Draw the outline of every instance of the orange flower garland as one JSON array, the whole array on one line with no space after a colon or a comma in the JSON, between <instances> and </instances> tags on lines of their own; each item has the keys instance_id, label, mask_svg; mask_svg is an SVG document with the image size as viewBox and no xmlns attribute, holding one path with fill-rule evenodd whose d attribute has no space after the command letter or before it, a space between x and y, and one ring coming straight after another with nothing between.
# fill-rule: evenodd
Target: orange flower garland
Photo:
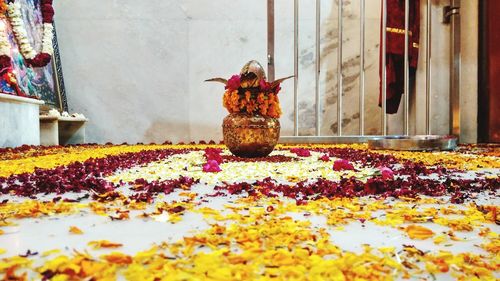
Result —
<instances>
[{"instance_id":1,"label":"orange flower garland","mask_svg":"<svg viewBox=\"0 0 500 281\"><path fill-rule=\"evenodd\" d=\"M278 95L280 88L279 84L272 87L270 83L266 82L265 80L261 80L258 87L245 88L241 87L240 76L235 74L231 79L228 80L223 98L223 106L227 109L229 113L246 113L252 115L256 115L256 114L268 117L279 118L282 112L280 107Z\"/></svg>"},{"instance_id":2,"label":"orange flower garland","mask_svg":"<svg viewBox=\"0 0 500 281\"><path fill-rule=\"evenodd\" d=\"M278 94L281 89L280 83L294 76L291 76L268 82L263 67L256 61L249 61L243 68L240 74L234 75L229 79L221 78L213 78L204 81L209 82L218 82L224 84L226 90L223 96L223 106L227 109L230 114L237 113L252 115L259 115L272 118L279 118L282 113L279 101Z\"/></svg>"},{"instance_id":3,"label":"orange flower garland","mask_svg":"<svg viewBox=\"0 0 500 281\"><path fill-rule=\"evenodd\" d=\"M243 95L239 94L239 90L233 90L229 89L224 93L223 100L223 104L226 109L231 113L247 113L252 115L257 114L264 116L275 118L279 118L282 112L277 94L272 92L270 93L260 92L256 94L252 94L249 90L245 91Z\"/></svg>"}]
</instances>

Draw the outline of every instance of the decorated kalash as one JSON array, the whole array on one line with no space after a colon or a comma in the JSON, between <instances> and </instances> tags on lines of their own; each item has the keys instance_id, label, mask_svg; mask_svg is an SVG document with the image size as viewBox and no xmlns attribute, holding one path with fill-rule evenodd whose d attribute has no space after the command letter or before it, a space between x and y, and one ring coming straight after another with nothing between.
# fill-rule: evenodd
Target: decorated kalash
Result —
<instances>
[{"instance_id":1,"label":"decorated kalash","mask_svg":"<svg viewBox=\"0 0 500 281\"><path fill-rule=\"evenodd\" d=\"M280 106L278 95L281 89L280 83L294 76L288 77L269 82L267 80L265 71L261 64L253 60L244 65L239 75L233 75L229 80L222 78L214 78L206 80L207 81L224 83L226 90L223 97L223 104L230 114L223 120L223 134L224 142L228 148L234 155L242 157L263 157L269 155L273 150L279 140L280 132L280 122L278 120L282 113Z\"/></svg>"}]
</instances>

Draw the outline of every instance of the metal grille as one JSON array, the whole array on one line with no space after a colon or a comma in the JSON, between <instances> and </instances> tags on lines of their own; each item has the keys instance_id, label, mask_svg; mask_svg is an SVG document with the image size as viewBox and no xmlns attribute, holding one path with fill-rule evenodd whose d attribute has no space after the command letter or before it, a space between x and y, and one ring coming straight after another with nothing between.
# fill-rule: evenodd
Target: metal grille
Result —
<instances>
[{"instance_id":1,"label":"metal grille","mask_svg":"<svg viewBox=\"0 0 500 281\"><path fill-rule=\"evenodd\" d=\"M337 52L338 57L337 80L337 136L321 136L321 124L320 75L321 53L320 45L321 41L321 0L315 0L315 47L316 51L315 64L315 84L314 88L315 100L315 136L299 136L299 107L298 103L299 71L299 19L300 15L299 6L299 0L294 0L294 17L293 21L294 39L294 127L292 136L283 136L279 141L291 143L310 142L308 143L365 142L370 139L383 137L388 135L388 117L386 112L387 82L386 53L386 32L382 32L380 46L382 55L381 60L382 67L381 72L381 91L382 101L380 113L381 117L381 128L382 136L365 135L365 60L366 0L358 0L360 5L360 31L359 35L360 45L360 60L359 71L360 79L359 96L360 100L359 107L360 114L358 135L343 135L343 129L342 118L344 110L344 106L342 98L343 94L342 62L343 56L343 37L344 17L343 12L344 0L338 0L338 32L339 44ZM451 47L450 54L451 58L450 73L450 134L460 136L459 92L460 70L460 21L459 16L460 0L450 0L450 5L445 9L444 21L448 20L451 24L450 33ZM426 45L425 59L426 101L425 131L428 136L432 134L431 118L432 110L431 95L432 73L431 59L432 39L431 29L433 22L443 19L432 19L431 6L432 0L424 0L420 3L425 6L426 15L424 40ZM404 34L405 38L404 65L403 121L403 136L409 136L410 121L409 112L410 105L409 96L409 30L410 0L405 0L405 23ZM268 6L268 73L271 80L275 79L275 52L274 48L275 38L275 9L274 0L267 0ZM382 0L381 10L382 20L382 30L387 30L387 0Z\"/></svg>"}]
</instances>

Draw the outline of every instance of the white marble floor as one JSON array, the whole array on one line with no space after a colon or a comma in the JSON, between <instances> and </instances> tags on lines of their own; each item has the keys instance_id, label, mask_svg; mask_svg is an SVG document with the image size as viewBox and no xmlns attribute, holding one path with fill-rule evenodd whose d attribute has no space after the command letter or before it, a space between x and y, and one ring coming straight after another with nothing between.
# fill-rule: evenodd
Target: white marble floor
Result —
<instances>
[{"instance_id":1,"label":"white marble floor","mask_svg":"<svg viewBox=\"0 0 500 281\"><path fill-rule=\"evenodd\" d=\"M69 255L75 251L88 253L97 256L114 251L109 249L92 249L87 246L90 241L105 240L123 244L118 251L131 255L162 243L172 243L202 232L210 227L211 220L204 218L201 213L187 211L179 222L173 223L168 221L170 215L165 212L160 215L145 218L140 215L153 209L151 204L147 210L129 212L130 220L113 220L109 217L95 214L89 209L83 209L76 214L64 215L55 215L15 220L16 225L3 227L4 234L0 236L0 248L7 250L0 258L26 254L27 252L38 253L39 259L34 255L35 264L43 264L44 258L40 257L43 252L56 249ZM368 221L355 221L341 227L333 226L327 223L327 213L320 215L303 212L292 212L284 214L296 220L310 220L312 229L326 228L331 238L331 242L338 246L344 251L361 253L364 245L368 244L375 248L386 247L394 247L400 251L404 245L412 245L425 252L449 251L453 253L471 252L478 254L488 254L477 245L484 241L478 234L479 228L469 232L455 232L458 241L451 240L437 246L432 239L422 240L413 240L396 228L388 226L381 226ZM203 184L192 186L190 192L198 194L193 201L198 203L197 209L207 207L226 213L228 205L238 205L236 200L244 196L206 197L214 192L213 188ZM475 201L478 204L500 206L500 196L481 193ZM185 199L178 191L169 195L158 198L156 202L178 202ZM423 225L438 234L447 232L450 228L433 223L424 223ZM435 205L418 205L417 209L434 208L447 208L453 204ZM71 235L68 231L71 226L76 226L83 231L83 235ZM493 232L500 233L500 226L493 224L483 224L482 227L489 227ZM21 202L26 200L3 195L0 200L8 199L12 202ZM372 217L383 217L387 211L372 212ZM452 280L451 275L441 275L438 280ZM387 199L387 204L397 205L400 200ZM256 201L254 208L266 208ZM415 276L416 280L422 278L431 278L431 276ZM65 198L73 198L79 194L69 194ZM466 204L452 206L465 209ZM39 198L51 199L52 195ZM365 198L368 203L373 199ZM289 199L282 199L285 203Z\"/></svg>"}]
</instances>

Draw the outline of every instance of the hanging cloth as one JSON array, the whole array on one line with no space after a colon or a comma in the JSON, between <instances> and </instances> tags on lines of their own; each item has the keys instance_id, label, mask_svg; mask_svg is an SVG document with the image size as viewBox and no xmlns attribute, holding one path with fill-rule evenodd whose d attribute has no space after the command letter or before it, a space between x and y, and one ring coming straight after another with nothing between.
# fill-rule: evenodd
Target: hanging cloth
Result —
<instances>
[{"instance_id":1,"label":"hanging cloth","mask_svg":"<svg viewBox=\"0 0 500 281\"><path fill-rule=\"evenodd\" d=\"M386 40L386 62L387 92L386 98L387 102L386 113L393 114L397 113L404 89L404 64L405 42L405 0L387 0L387 17ZM409 58L410 72L409 70L410 81L414 81L418 62L418 58L420 31L420 0L408 0L410 5L409 26ZM380 45L380 66L379 70L380 78L380 84L379 107L382 103L382 48ZM382 42L382 32L381 30L380 42Z\"/></svg>"}]
</instances>

